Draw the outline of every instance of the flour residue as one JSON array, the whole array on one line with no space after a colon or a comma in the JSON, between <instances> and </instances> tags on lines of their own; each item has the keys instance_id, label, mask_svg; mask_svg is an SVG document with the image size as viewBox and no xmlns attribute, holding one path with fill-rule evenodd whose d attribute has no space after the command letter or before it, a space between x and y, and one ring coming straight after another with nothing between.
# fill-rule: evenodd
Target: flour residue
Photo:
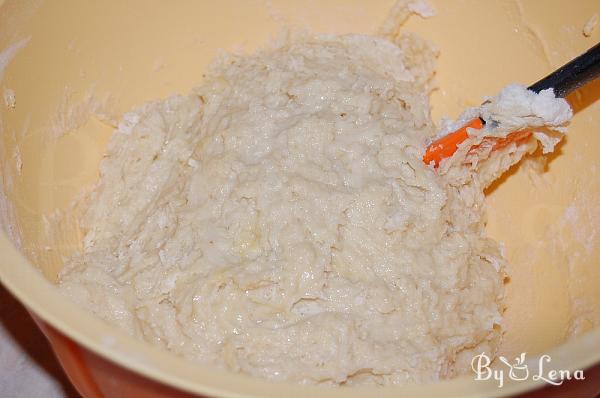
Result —
<instances>
[{"instance_id":1,"label":"flour residue","mask_svg":"<svg viewBox=\"0 0 600 398\"><path fill-rule=\"evenodd\" d=\"M594 14L586 23L583 28L582 32L585 37L590 37L596 28L599 22L600 18L598 14Z\"/></svg>"},{"instance_id":2,"label":"flour residue","mask_svg":"<svg viewBox=\"0 0 600 398\"><path fill-rule=\"evenodd\" d=\"M0 54L0 81L2 81L4 72L6 68L16 55L18 51L25 47L29 42L32 36L29 36L18 41L12 44L3 50Z\"/></svg>"},{"instance_id":3,"label":"flour residue","mask_svg":"<svg viewBox=\"0 0 600 398\"><path fill-rule=\"evenodd\" d=\"M597 245L598 239L598 228L600 228L600 204L597 199L590 196L584 196L582 195L574 200L572 204L565 209L562 221L570 230L573 235L585 250L588 255L591 254Z\"/></svg>"},{"instance_id":4,"label":"flour residue","mask_svg":"<svg viewBox=\"0 0 600 398\"><path fill-rule=\"evenodd\" d=\"M5 104L8 110L9 109L14 109L16 105L16 96L15 91L9 88L5 88L4 91L3 95Z\"/></svg>"},{"instance_id":5,"label":"flour residue","mask_svg":"<svg viewBox=\"0 0 600 398\"><path fill-rule=\"evenodd\" d=\"M548 66L552 66L549 49L546 41L536 28L533 26L526 20L522 2L519 0L512 0L514 1L505 2L505 8L508 14L509 19L515 22L514 32L523 33L523 37L531 44L531 48L543 58L547 62Z\"/></svg>"},{"instance_id":6,"label":"flour residue","mask_svg":"<svg viewBox=\"0 0 600 398\"><path fill-rule=\"evenodd\" d=\"M19 230L16 216L14 206L8 196L12 185L13 176L10 168L3 164L3 172L1 177L0 192L0 224L11 240L17 247L21 248L21 235ZM13 43L0 52L0 82L3 79L5 70L10 63L21 49L29 43L31 36L30 36ZM4 91L4 100L7 107L12 108L15 106L16 102L14 91L8 89ZM15 157L17 164L17 169L20 169L20 157ZM3 130L2 122L0 119L0 133L5 133Z\"/></svg>"},{"instance_id":7,"label":"flour residue","mask_svg":"<svg viewBox=\"0 0 600 398\"><path fill-rule=\"evenodd\" d=\"M112 126L117 126L116 112L114 108L115 103L110 94L99 97L96 93L95 87L93 86L86 91L81 99L76 99L74 94L71 90L66 89L59 101L53 116L49 123L48 132L45 136L45 139L56 139L69 132L77 129L82 126L92 117Z\"/></svg>"}]
</instances>

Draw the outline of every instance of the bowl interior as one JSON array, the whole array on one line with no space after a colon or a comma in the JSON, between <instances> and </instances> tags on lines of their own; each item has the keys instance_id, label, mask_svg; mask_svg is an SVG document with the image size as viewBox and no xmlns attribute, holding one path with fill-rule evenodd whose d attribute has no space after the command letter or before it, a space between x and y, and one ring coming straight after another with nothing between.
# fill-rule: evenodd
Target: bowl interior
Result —
<instances>
[{"instance_id":1,"label":"bowl interior","mask_svg":"<svg viewBox=\"0 0 600 398\"><path fill-rule=\"evenodd\" d=\"M81 234L76 222L80 209L69 204L98 178L98 166L114 125L122 114L141 102L187 91L201 80L203 71L219 50L249 52L267 42L286 26L306 27L319 33L376 33L395 1L328 0L324 2L276 0L264 1L177 2L177 6L158 0L132 0L125 2L50 2L10 0L0 4L0 95L6 101L0 101L0 165L2 172L0 219L8 236L49 281L54 281L65 257L80 246ZM488 190L488 233L503 243L510 263L502 354L513 356L521 352L541 353L600 325L600 235L600 206L599 149L600 81L589 85L568 98L576 113L566 139L544 162L537 157L514 168ZM437 79L440 87L432 95L434 121L445 115L451 117L511 82L532 83L600 40L600 26L589 38L582 35L583 26L598 9L596 0L580 0L565 12L562 0L497 2L469 0L453 2L431 1L437 15L428 19L413 17L404 28L432 40L440 49ZM21 264L8 264L3 272Z\"/></svg>"}]
</instances>

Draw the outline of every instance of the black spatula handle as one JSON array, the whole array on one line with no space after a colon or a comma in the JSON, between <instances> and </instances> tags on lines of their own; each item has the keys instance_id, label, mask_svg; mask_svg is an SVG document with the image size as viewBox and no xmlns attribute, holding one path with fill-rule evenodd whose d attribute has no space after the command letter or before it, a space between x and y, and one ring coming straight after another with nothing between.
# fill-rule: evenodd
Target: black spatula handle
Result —
<instances>
[{"instance_id":1,"label":"black spatula handle","mask_svg":"<svg viewBox=\"0 0 600 398\"><path fill-rule=\"evenodd\" d=\"M556 97L564 97L573 91L599 76L600 76L600 42L583 54L574 59L557 70L529 87L529 89L537 93L548 88L553 88Z\"/></svg>"}]
</instances>

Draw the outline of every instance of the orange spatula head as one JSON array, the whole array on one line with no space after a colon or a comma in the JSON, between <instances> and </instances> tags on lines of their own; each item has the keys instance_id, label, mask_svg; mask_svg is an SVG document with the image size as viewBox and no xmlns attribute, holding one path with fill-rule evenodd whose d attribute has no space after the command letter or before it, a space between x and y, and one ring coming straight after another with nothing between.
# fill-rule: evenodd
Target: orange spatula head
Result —
<instances>
[{"instance_id":1,"label":"orange spatula head","mask_svg":"<svg viewBox=\"0 0 600 398\"><path fill-rule=\"evenodd\" d=\"M467 123L466 125L452 133L446 135L432 142L428 147L424 155L423 160L426 164L431 164L432 161L436 168L442 160L450 157L456 152L458 145L468 138L467 128L480 129L484 126L482 119L476 118Z\"/></svg>"}]
</instances>

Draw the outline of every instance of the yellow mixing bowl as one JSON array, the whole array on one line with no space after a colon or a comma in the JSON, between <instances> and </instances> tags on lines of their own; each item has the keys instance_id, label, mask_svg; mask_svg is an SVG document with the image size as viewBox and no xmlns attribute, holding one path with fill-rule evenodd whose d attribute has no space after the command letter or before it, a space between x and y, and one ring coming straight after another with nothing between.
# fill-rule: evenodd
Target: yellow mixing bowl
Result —
<instances>
[{"instance_id":1,"label":"yellow mixing bowl","mask_svg":"<svg viewBox=\"0 0 600 398\"><path fill-rule=\"evenodd\" d=\"M135 104L176 93L185 93L201 80L203 71L219 49L250 52L286 26L307 27L319 33L374 33L386 17L395 0L325 0L321 1L283 0L158 1L0 0L0 219L4 232L0 234L0 275L2 283L27 306L46 333L71 380L86 397L152 397L200 395L236 397L275 397L309 395L314 397L483 396L511 395L542 385L542 380L506 381L501 389L496 380L476 381L470 376L432 385L373 389L327 389L269 382L188 364L183 360L123 334L66 301L53 286L64 257L79 247L81 235L75 223L79 210L68 205L98 178L98 165L112 130L110 125ZM568 98L576 112L568 137L545 165L530 161L514 169L488 191L490 235L503 242L510 262L502 353L511 359L524 351L532 358L547 352L557 369L588 369L588 380L599 373L588 368L600 360L600 187L598 150L600 146L600 82L595 82ZM415 16L405 27L435 42L441 51L437 79L440 88L432 95L434 120L443 115L453 116L510 82L531 83L600 41L600 26L585 36L582 28L600 9L598 0L440 0L431 2L438 15L426 20ZM63 222L56 225L56 210L64 212Z\"/></svg>"}]
</instances>

